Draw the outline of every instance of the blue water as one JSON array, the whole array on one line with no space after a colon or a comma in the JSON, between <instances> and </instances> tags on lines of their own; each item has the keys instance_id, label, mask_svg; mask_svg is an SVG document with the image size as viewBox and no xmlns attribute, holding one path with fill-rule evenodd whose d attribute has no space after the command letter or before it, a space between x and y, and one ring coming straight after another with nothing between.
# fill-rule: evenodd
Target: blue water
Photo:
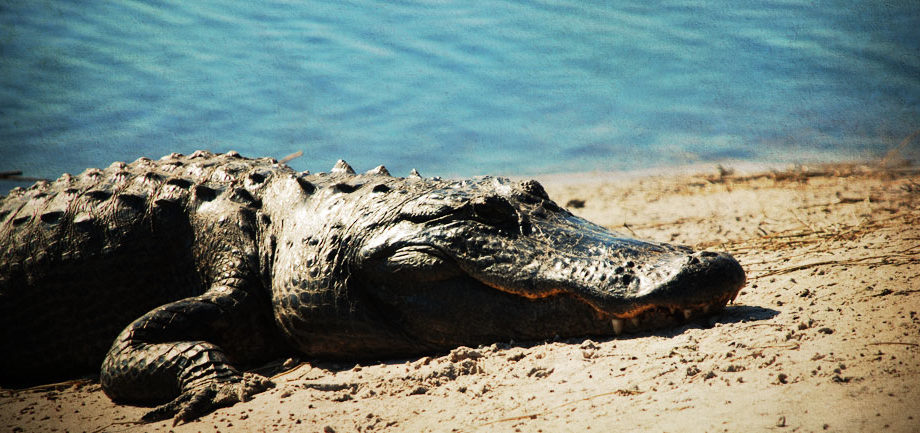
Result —
<instances>
[{"instance_id":1,"label":"blue water","mask_svg":"<svg viewBox=\"0 0 920 433\"><path fill-rule=\"evenodd\" d=\"M205 149L279 158L301 149L305 155L290 164L297 169L328 170L339 157L361 170L383 163L399 175L416 166L424 175L529 174L566 171L619 170L733 159L778 162L876 158L920 128L920 8L914 1L581 1L412 1L390 2L208 1L204 2L0 0L0 170L20 169L27 175L52 178L114 161ZM917 143L909 143L902 152L917 154Z\"/></svg>"}]
</instances>

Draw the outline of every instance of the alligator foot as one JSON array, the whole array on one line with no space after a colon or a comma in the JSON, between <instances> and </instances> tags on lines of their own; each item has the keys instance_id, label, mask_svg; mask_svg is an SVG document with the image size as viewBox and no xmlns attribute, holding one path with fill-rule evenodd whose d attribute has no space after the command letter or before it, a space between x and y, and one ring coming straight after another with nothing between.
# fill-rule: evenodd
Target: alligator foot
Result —
<instances>
[{"instance_id":1,"label":"alligator foot","mask_svg":"<svg viewBox=\"0 0 920 433\"><path fill-rule=\"evenodd\" d=\"M231 406L239 402L248 401L253 396L276 386L269 378L253 373L245 373L239 382L212 382L200 387L186 390L176 398L168 403L161 405L142 416L142 422L157 422L173 417L173 426L195 420L218 409Z\"/></svg>"}]
</instances>

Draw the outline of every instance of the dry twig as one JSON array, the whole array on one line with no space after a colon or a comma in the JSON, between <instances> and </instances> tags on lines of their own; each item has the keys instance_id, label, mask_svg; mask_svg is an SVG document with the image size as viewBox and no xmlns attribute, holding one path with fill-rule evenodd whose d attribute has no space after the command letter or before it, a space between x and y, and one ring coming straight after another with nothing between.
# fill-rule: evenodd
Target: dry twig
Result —
<instances>
[{"instance_id":1,"label":"dry twig","mask_svg":"<svg viewBox=\"0 0 920 433\"><path fill-rule=\"evenodd\" d=\"M909 254L886 254L882 255L872 256L855 259L841 260L829 260L810 263L784 268L769 270L751 270L755 272L766 272L750 279L755 280L770 276L785 274L793 272L818 266L829 265L872 265L893 264L885 259L901 258L905 260L900 264L915 263L920 263L920 257L913 257ZM869 260L878 260L880 261L865 262Z\"/></svg>"},{"instance_id":2,"label":"dry twig","mask_svg":"<svg viewBox=\"0 0 920 433\"><path fill-rule=\"evenodd\" d=\"M877 342L873 343L867 343L867 345L902 345L916 347L920 347L920 344L903 342Z\"/></svg>"}]
</instances>

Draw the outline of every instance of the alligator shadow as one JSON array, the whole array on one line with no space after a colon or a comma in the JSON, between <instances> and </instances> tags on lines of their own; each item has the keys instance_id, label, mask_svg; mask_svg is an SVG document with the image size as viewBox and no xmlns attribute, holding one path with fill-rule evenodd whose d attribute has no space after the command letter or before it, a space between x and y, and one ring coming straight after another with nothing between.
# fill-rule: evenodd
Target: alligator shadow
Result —
<instances>
[{"instance_id":1,"label":"alligator shadow","mask_svg":"<svg viewBox=\"0 0 920 433\"><path fill-rule=\"evenodd\" d=\"M713 325L716 323L728 324L733 323L758 321L771 319L780 313L780 311L768 308L757 306L740 305L736 306L728 306L720 313L709 318Z\"/></svg>"},{"instance_id":2,"label":"alligator shadow","mask_svg":"<svg viewBox=\"0 0 920 433\"><path fill-rule=\"evenodd\" d=\"M600 342L635 339L653 336L670 338L678 336L691 329L705 329L712 328L717 324L728 324L753 322L771 319L781 312L777 310L757 306L739 305L725 307L720 313L711 316L700 318L675 326L633 333L626 333L619 336L589 336L565 338L557 338L538 341L522 341L496 342L491 346L500 351L504 351L514 348L522 348L527 349L553 342L577 345L589 340ZM345 361L341 360L336 361L316 359L311 359L305 362L312 366L335 372L350 370L359 365L398 365L415 362L426 357L435 357L447 355L450 351L435 351L426 355L409 356L374 360L370 359ZM291 368L282 366L283 358L255 370L259 373L270 376L286 371ZM474 349L480 350L489 345L480 345ZM292 354L293 359L300 360L296 354Z\"/></svg>"},{"instance_id":3,"label":"alligator shadow","mask_svg":"<svg viewBox=\"0 0 920 433\"><path fill-rule=\"evenodd\" d=\"M661 328L633 334L624 335L610 340L629 338L638 338L651 336L670 337L674 337L682 334L690 329L705 329L712 328L717 324L727 324L752 322L768 320L778 315L780 311L768 308L758 306L740 305L728 306L723 310L717 314L710 316L692 320L680 326L667 328Z\"/></svg>"}]
</instances>

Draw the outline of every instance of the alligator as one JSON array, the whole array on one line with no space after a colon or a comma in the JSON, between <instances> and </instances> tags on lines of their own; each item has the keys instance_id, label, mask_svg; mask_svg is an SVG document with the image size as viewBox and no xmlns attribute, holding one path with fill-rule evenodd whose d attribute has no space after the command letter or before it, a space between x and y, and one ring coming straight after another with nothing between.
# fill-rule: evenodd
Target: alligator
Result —
<instances>
[{"instance_id":1,"label":"alligator","mask_svg":"<svg viewBox=\"0 0 920 433\"><path fill-rule=\"evenodd\" d=\"M98 373L103 390L116 403L155 406L143 419L184 422L247 399L273 385L268 378L247 370L292 353L314 359L382 359L443 352L459 346L585 336L612 336L681 324L717 312L736 297L746 278L741 266L731 255L626 237L579 218L553 202L538 182L492 177L455 180L422 177L414 170L407 178L392 177L383 165L360 175L342 160L328 173L298 172L271 158L250 159L233 152L221 154L201 151L113 165L12 190L0 201L0 378L0 385L21 386Z\"/></svg>"}]
</instances>

